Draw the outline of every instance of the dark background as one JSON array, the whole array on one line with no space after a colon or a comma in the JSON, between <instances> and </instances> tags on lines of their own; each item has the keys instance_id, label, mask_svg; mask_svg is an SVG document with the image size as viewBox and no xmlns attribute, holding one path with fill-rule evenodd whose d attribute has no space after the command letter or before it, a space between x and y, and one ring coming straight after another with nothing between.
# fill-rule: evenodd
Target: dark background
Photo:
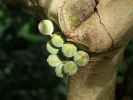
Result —
<instances>
[{"instance_id":1,"label":"dark background","mask_svg":"<svg viewBox=\"0 0 133 100\"><path fill-rule=\"evenodd\" d=\"M39 14L35 13L30 13L30 14L23 10L24 9L20 6L12 6L8 5L8 2L0 0L0 5L0 100L66 100L67 90L67 80L60 79L56 77L54 72L48 65L46 61L48 54L44 46L47 40L47 39L38 32L37 26L39 21L46 18L44 14L44 16L40 16ZM129 97L133 100L132 96L133 88L133 42L131 41L128 46L125 52L125 59L123 63L119 65L118 66L118 71L117 88L116 90L117 100L122 100L121 97L125 96ZM58 27L55 24L56 30L54 31L58 31Z\"/></svg>"}]
</instances>

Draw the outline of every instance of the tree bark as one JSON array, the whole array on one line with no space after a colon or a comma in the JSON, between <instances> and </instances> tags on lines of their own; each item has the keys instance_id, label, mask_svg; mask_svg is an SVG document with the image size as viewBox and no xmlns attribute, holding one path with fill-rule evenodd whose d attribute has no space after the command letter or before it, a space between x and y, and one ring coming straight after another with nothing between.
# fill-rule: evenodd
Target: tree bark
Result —
<instances>
[{"instance_id":1,"label":"tree bark","mask_svg":"<svg viewBox=\"0 0 133 100\"><path fill-rule=\"evenodd\" d=\"M72 35L76 37L76 39L72 37L71 40L72 40L77 43L80 43L86 46L91 55L91 59L87 66L84 66L80 68L77 74L70 78L69 87L68 100L114 100L115 98L115 93L116 73L117 73L116 69L117 64L118 64L122 61L123 57L124 48L126 47L127 42L131 39L133 30L132 31L133 25L133 0L38 0L36 4L48 15L48 17L55 21L60 26L62 30L67 36L68 32L70 36L68 36L70 39L71 35ZM31 1L33 0L24 0L24 4L25 4L30 8L34 7ZM13 1L17 1L15 0L10 0Z\"/></svg>"},{"instance_id":2,"label":"tree bark","mask_svg":"<svg viewBox=\"0 0 133 100\"><path fill-rule=\"evenodd\" d=\"M101 54L97 55L93 58L97 60L96 61L94 60L94 62L92 57L92 61L86 66L81 67L78 73L72 77L70 79L69 89L68 100L115 100L115 89L117 69L117 64L121 63L121 62L123 59L123 54L124 48L120 48L113 51L103 54Z\"/></svg>"}]
</instances>

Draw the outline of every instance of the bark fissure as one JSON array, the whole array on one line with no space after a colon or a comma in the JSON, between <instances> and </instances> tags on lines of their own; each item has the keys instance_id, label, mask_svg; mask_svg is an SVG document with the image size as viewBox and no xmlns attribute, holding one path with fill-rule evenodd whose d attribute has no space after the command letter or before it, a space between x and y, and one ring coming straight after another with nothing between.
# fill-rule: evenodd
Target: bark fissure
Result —
<instances>
[{"instance_id":1,"label":"bark fissure","mask_svg":"<svg viewBox=\"0 0 133 100\"><path fill-rule=\"evenodd\" d=\"M78 25L74 31L77 29L78 29L78 26L79 28L81 24L85 22L94 14L96 10L95 11L96 6L97 8L98 2L97 0L94 0L95 5L94 8L94 12L90 14L92 15L85 16L87 17Z\"/></svg>"},{"instance_id":2,"label":"bark fissure","mask_svg":"<svg viewBox=\"0 0 133 100\"><path fill-rule=\"evenodd\" d=\"M98 10L96 6L95 8L95 11L97 15L99 18L100 23L104 28L110 38L112 42L112 46L111 46L112 48L114 43L113 42L113 38L110 34L110 33L102 21L102 19Z\"/></svg>"}]
</instances>

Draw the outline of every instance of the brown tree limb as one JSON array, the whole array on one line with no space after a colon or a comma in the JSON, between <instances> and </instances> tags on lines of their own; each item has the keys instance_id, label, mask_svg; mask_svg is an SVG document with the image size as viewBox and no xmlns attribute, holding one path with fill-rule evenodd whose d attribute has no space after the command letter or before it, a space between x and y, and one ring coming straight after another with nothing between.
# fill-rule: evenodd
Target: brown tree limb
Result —
<instances>
[{"instance_id":1,"label":"brown tree limb","mask_svg":"<svg viewBox=\"0 0 133 100\"><path fill-rule=\"evenodd\" d=\"M116 1L110 0L111 1L107 0L108 1L101 0L99 3L96 7L96 10L89 18L82 22L78 28L74 28L76 31L72 31L74 30L70 28L68 28L68 26L71 27L71 24L68 22L70 22L68 18L71 16L78 16L75 14L73 14L72 9L70 11L66 9L71 8L65 4L62 8L59 13L60 26L62 27L63 31L67 31L77 35L78 39L79 38L78 42L82 42L81 43L86 45L90 50L92 52L100 52L110 49L108 48L112 48L112 44L111 46L112 43L114 47L115 44L123 44L119 41L122 40L122 42L128 41L130 36L131 38L131 32L129 35L128 32L132 27L133 25L133 1L131 0L126 0L128 1L122 0L114 0ZM80 4L78 6L80 9L80 6L84 8L83 5ZM98 25L97 27L98 23L102 24L99 27ZM111 38L112 42L111 44L110 40ZM102 3L100 3L100 2L104 2L104 4ZM123 41L123 37L124 39L126 41ZM100 20L100 22L98 21L95 20ZM104 27L104 29L100 28L103 27ZM84 6L88 6L86 5L84 5ZM84 12L87 13L87 12L88 11ZM99 18L97 16L98 14ZM83 31L81 31L82 28ZM81 30L79 31L77 31L77 30ZM84 38L85 36L86 38L86 39ZM110 38L110 39L108 38L109 36ZM107 36L107 40L106 38ZM107 2L109 3L106 3ZM74 10L74 7L73 8ZM94 35L91 35L92 34Z\"/></svg>"},{"instance_id":2,"label":"brown tree limb","mask_svg":"<svg viewBox=\"0 0 133 100\"><path fill-rule=\"evenodd\" d=\"M115 100L115 93L116 75L117 74L116 71L117 67L115 66L119 63L121 63L123 57L123 51L124 49L120 48L122 49L114 50L114 51L99 55L96 56L96 58L94 57L96 60L90 62L87 66L81 67L78 73L74 76L70 78L69 92L68 99L69 100Z\"/></svg>"}]
</instances>

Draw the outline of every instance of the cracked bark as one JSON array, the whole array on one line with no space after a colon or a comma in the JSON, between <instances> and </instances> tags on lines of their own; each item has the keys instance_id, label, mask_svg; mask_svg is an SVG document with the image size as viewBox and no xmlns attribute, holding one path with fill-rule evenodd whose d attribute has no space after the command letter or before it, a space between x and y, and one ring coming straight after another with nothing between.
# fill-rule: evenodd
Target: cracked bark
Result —
<instances>
[{"instance_id":1,"label":"cracked bark","mask_svg":"<svg viewBox=\"0 0 133 100\"><path fill-rule=\"evenodd\" d=\"M111 36L103 22L102 23L101 17L97 8L96 6L96 12L99 18L100 22L103 26L110 38L112 42L112 48L113 46L114 42L113 44L113 40L112 36Z\"/></svg>"},{"instance_id":2,"label":"cracked bark","mask_svg":"<svg viewBox=\"0 0 133 100\"><path fill-rule=\"evenodd\" d=\"M133 28L133 0L53 0L51 1L49 6L47 6L47 0L38 0L39 4L38 7L39 5L46 14L46 10L47 11L47 15L57 23L59 24L62 30L65 34L70 33L67 35L71 35L76 37L78 39L70 38L77 43L80 43L88 47L88 51L92 54L90 54L92 59L95 57L96 61L90 61L88 65L86 66L81 67L78 73L72 77L70 78L69 87L68 100L114 100L115 98L115 94L116 70L116 65L122 61L123 59L123 52L126 45L133 35L132 36ZM70 22L74 19L74 23ZM27 2L31 2L28 0L24 1ZM31 7L33 5L27 5ZM79 22L75 22L75 21L75 20Z\"/></svg>"}]
</instances>

